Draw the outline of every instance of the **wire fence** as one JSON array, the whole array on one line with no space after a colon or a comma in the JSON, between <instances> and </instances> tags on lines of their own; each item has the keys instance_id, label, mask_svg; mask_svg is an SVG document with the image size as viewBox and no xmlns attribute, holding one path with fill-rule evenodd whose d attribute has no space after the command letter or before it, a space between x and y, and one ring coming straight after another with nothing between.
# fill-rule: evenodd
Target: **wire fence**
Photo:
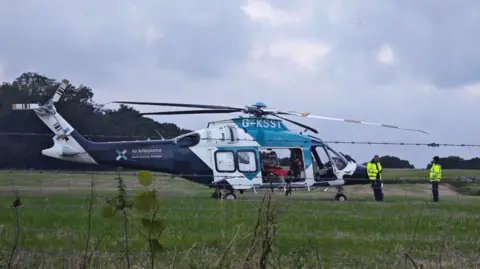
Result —
<instances>
[{"instance_id":1,"label":"wire fence","mask_svg":"<svg viewBox=\"0 0 480 269\"><path fill-rule=\"evenodd\" d=\"M442 183L439 203L433 203L430 184L384 184L384 202L375 202L370 184L345 187L348 200L343 202L333 200L335 188L325 192L323 187L312 191L299 188L286 197L282 188L250 191L238 195L238 200L212 199L214 190L177 177L156 173L150 185L142 186L141 174L133 171L97 172L4 171L0 176L0 267L5 268L247 268L361 268L372 266L379 268L429 268L440 264L447 268L479 268L478 250L480 246L480 204L475 196L462 195L452 186Z\"/></svg>"},{"instance_id":2,"label":"wire fence","mask_svg":"<svg viewBox=\"0 0 480 269\"><path fill-rule=\"evenodd\" d=\"M480 144L460 143L441 143L433 142L429 143L421 142L398 142L376 141L353 141L331 140L324 140L323 142L331 144L345 144L368 145L382 145L405 146L415 146L438 147L480 147ZM87 138L124 139L165 139L162 137L156 137L140 135L111 135L89 134L83 134L81 135ZM50 133L23 132L0 132L0 136L39 136L50 137L54 135ZM250 139L238 139L236 140L243 141L241 140L254 141ZM289 142L298 142L298 140L293 140ZM221 140L219 139L207 139L210 140ZM201 138L202 141L208 138ZM271 140L274 141L279 141L277 140ZM289 141L287 140L281 140L284 141Z\"/></svg>"}]
</instances>

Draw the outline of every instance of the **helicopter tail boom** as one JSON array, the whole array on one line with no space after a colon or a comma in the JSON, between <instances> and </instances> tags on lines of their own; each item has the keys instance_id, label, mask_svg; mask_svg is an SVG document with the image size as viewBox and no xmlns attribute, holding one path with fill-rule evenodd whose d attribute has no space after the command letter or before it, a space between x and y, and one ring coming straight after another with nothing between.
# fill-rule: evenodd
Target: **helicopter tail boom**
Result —
<instances>
[{"instance_id":1,"label":"helicopter tail boom","mask_svg":"<svg viewBox=\"0 0 480 269\"><path fill-rule=\"evenodd\" d=\"M76 132L77 136L80 135L75 130L62 116L57 113L53 115L45 115L35 111L35 112L42 122L54 132L53 142L53 146L47 149L42 150L42 154L49 157L70 161L91 164L97 164L82 145L83 143L71 136L72 132Z\"/></svg>"},{"instance_id":2,"label":"helicopter tail boom","mask_svg":"<svg viewBox=\"0 0 480 269\"><path fill-rule=\"evenodd\" d=\"M58 87L53 97L44 104L43 105L35 104L12 104L12 110L32 110L37 116L54 134L52 138L53 142L53 146L50 148L42 150L42 154L50 157L69 161L93 164L96 164L95 160L88 154L84 147L76 140L70 134L75 131L73 127L59 114L57 112L54 103L58 102L62 96L69 83L69 80L63 80Z\"/></svg>"}]
</instances>

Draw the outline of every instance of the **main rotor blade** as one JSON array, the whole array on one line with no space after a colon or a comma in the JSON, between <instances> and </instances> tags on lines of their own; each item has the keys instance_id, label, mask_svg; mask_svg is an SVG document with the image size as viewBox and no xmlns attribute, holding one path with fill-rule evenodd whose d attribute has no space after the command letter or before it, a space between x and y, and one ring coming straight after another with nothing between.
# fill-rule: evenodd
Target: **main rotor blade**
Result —
<instances>
[{"instance_id":1,"label":"main rotor blade","mask_svg":"<svg viewBox=\"0 0 480 269\"><path fill-rule=\"evenodd\" d=\"M419 132L423 133L428 135L428 133L422 130L417 129L403 128L396 126L378 123L368 122L356 120L352 120L346 119L327 117L314 115L310 115L309 113L305 112L302 113L290 111L281 111L284 113L291 115L309 118L323 119L325 120L340 121L344 122L361 124L377 126L389 128L399 129L403 130Z\"/></svg>"},{"instance_id":2,"label":"main rotor blade","mask_svg":"<svg viewBox=\"0 0 480 269\"><path fill-rule=\"evenodd\" d=\"M224 109L220 110L214 109L216 110L194 110L174 111L154 112L150 112L140 113L140 115L177 115L196 114L217 114L228 113L241 112L241 109L235 109L237 110L231 109Z\"/></svg>"},{"instance_id":3,"label":"main rotor blade","mask_svg":"<svg viewBox=\"0 0 480 269\"><path fill-rule=\"evenodd\" d=\"M209 105L194 104L176 103L167 103L151 102L147 102L127 101L115 101L111 103L115 103L131 104L142 105L148 105L163 106L184 107L195 108L216 109L241 109L239 108L225 106Z\"/></svg>"},{"instance_id":4,"label":"main rotor blade","mask_svg":"<svg viewBox=\"0 0 480 269\"><path fill-rule=\"evenodd\" d=\"M275 114L270 114L272 115L289 122L291 123L299 126L309 130L317 134L318 134L318 131L317 130L313 128L298 122L282 117Z\"/></svg>"}]
</instances>

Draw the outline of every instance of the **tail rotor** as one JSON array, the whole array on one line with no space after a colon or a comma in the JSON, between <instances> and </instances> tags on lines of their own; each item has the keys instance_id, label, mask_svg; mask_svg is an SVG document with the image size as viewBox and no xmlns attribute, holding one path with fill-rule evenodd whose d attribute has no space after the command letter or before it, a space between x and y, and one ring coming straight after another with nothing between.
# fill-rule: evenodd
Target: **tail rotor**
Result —
<instances>
[{"instance_id":1,"label":"tail rotor","mask_svg":"<svg viewBox=\"0 0 480 269\"><path fill-rule=\"evenodd\" d=\"M69 81L65 79L60 83L52 98L48 100L45 104L42 105L30 103L31 104L12 104L12 110L33 110L41 112L45 112L48 111L50 112L53 107L53 104L59 101L63 95L65 90L68 86L69 85Z\"/></svg>"},{"instance_id":2,"label":"tail rotor","mask_svg":"<svg viewBox=\"0 0 480 269\"><path fill-rule=\"evenodd\" d=\"M12 109L15 110L32 110L40 108L40 105L36 104L12 104Z\"/></svg>"}]
</instances>

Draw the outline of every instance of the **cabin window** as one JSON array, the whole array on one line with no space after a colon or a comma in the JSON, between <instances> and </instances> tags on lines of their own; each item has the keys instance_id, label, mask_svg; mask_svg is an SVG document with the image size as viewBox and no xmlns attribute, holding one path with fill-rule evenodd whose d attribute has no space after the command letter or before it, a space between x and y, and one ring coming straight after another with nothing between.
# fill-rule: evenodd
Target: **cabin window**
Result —
<instances>
[{"instance_id":1,"label":"cabin window","mask_svg":"<svg viewBox=\"0 0 480 269\"><path fill-rule=\"evenodd\" d=\"M255 172L258 170L256 156L256 152L252 150L239 150L238 152L237 150L238 170L241 172Z\"/></svg>"},{"instance_id":2,"label":"cabin window","mask_svg":"<svg viewBox=\"0 0 480 269\"><path fill-rule=\"evenodd\" d=\"M216 170L219 172L223 172L230 173L235 172L236 168L235 166L234 155L233 151L227 151L221 150L223 151L216 151L214 155L215 157L215 162Z\"/></svg>"},{"instance_id":3,"label":"cabin window","mask_svg":"<svg viewBox=\"0 0 480 269\"><path fill-rule=\"evenodd\" d=\"M179 147L191 147L196 145L200 142L200 138L199 134L195 133L184 136L178 139L176 143Z\"/></svg>"}]
</instances>

